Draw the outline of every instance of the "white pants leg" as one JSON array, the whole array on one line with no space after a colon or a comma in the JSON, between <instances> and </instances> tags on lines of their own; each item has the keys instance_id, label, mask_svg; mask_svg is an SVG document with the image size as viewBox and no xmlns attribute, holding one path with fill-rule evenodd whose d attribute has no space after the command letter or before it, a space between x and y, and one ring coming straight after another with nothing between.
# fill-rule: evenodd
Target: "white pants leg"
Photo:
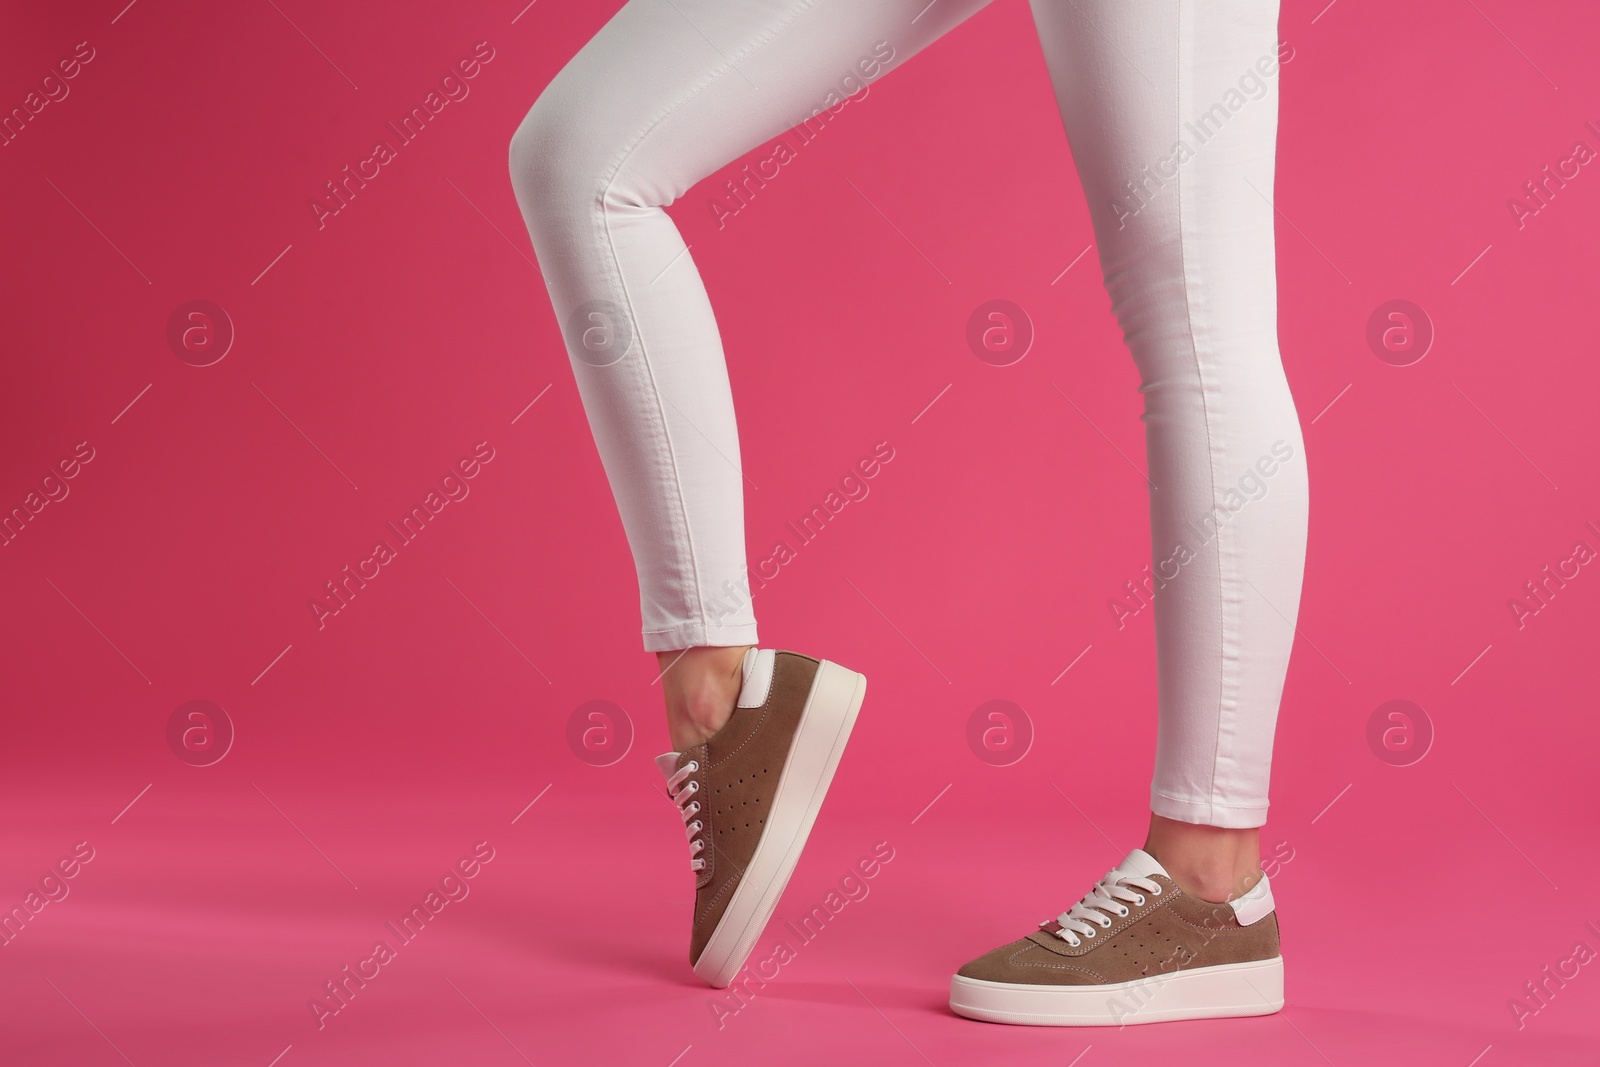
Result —
<instances>
[{"instance_id":1,"label":"white pants leg","mask_svg":"<svg viewBox=\"0 0 1600 1067\"><path fill-rule=\"evenodd\" d=\"M874 82L986 4L985 0L802 0L630 0L551 81L516 132L509 147L513 182L567 344L577 382L636 562L647 651L757 642L745 559L740 451L720 337L702 281L674 223L662 209L708 174L839 101L841 81Z\"/></svg>"},{"instance_id":2,"label":"white pants leg","mask_svg":"<svg viewBox=\"0 0 1600 1067\"><path fill-rule=\"evenodd\" d=\"M1107 288L1142 377L1152 497L1153 571L1161 709L1152 810L1178 820L1242 828L1264 822L1272 740L1298 605L1306 534L1307 484L1302 436L1277 349L1272 193L1277 119L1277 0L1033 0L1035 21L1093 219ZM720 337L696 266L663 208L712 171L837 102L842 80L875 81L985 5L981 0L631 0L551 82L511 140L512 176L638 569L646 650L755 643L745 558L739 446Z\"/></svg>"},{"instance_id":3,"label":"white pants leg","mask_svg":"<svg viewBox=\"0 0 1600 1067\"><path fill-rule=\"evenodd\" d=\"M1175 820L1227 827L1256 827L1265 821L1272 740L1299 605L1307 526L1307 469L1299 421L1283 371L1277 341L1273 194L1278 106L1278 0L1033 0L1033 13L1092 218L1107 290L1142 379L1151 498L1154 605L1161 707L1151 810Z\"/></svg>"}]
</instances>

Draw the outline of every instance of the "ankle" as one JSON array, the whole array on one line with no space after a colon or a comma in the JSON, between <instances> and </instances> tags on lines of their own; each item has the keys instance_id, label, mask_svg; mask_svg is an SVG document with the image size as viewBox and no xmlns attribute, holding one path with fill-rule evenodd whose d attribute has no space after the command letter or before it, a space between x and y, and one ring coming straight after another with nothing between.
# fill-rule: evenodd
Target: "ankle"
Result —
<instances>
[{"instance_id":1,"label":"ankle","mask_svg":"<svg viewBox=\"0 0 1600 1067\"><path fill-rule=\"evenodd\" d=\"M669 702L667 711L669 734L675 751L684 751L707 740L723 728L730 718L737 698L736 692L725 697L719 693L709 692L676 702Z\"/></svg>"},{"instance_id":2,"label":"ankle","mask_svg":"<svg viewBox=\"0 0 1600 1067\"><path fill-rule=\"evenodd\" d=\"M731 717L743 679L741 667L746 646L719 646L658 653L670 736L675 750L682 751L704 742L720 730Z\"/></svg>"},{"instance_id":3,"label":"ankle","mask_svg":"<svg viewBox=\"0 0 1600 1067\"><path fill-rule=\"evenodd\" d=\"M1236 899L1253 887L1261 877L1258 828L1225 828L1183 823L1153 815L1144 850L1157 859L1185 893L1207 901L1220 902Z\"/></svg>"},{"instance_id":4,"label":"ankle","mask_svg":"<svg viewBox=\"0 0 1600 1067\"><path fill-rule=\"evenodd\" d=\"M1220 860L1187 858L1183 860L1161 861L1179 888L1188 894L1205 901L1219 903L1236 899L1253 887L1262 875L1259 862L1239 863Z\"/></svg>"}]
</instances>

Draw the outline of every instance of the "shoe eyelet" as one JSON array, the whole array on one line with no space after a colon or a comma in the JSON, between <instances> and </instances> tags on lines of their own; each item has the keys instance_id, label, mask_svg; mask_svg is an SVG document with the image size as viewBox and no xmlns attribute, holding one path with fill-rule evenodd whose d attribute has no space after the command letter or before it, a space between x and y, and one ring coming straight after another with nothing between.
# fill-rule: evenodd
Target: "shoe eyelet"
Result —
<instances>
[{"instance_id":1,"label":"shoe eyelet","mask_svg":"<svg viewBox=\"0 0 1600 1067\"><path fill-rule=\"evenodd\" d=\"M697 761L692 760L687 764L686 769L692 772L699 770L699 765Z\"/></svg>"},{"instance_id":2,"label":"shoe eyelet","mask_svg":"<svg viewBox=\"0 0 1600 1067\"><path fill-rule=\"evenodd\" d=\"M1091 930L1086 932L1083 936L1087 938L1092 938L1096 936L1095 931Z\"/></svg>"},{"instance_id":3,"label":"shoe eyelet","mask_svg":"<svg viewBox=\"0 0 1600 1067\"><path fill-rule=\"evenodd\" d=\"M699 782L696 780L691 780L689 784L689 792L699 792Z\"/></svg>"},{"instance_id":4,"label":"shoe eyelet","mask_svg":"<svg viewBox=\"0 0 1600 1067\"><path fill-rule=\"evenodd\" d=\"M1152 895L1159 895L1163 891L1159 884L1158 884L1155 890L1152 891Z\"/></svg>"},{"instance_id":5,"label":"shoe eyelet","mask_svg":"<svg viewBox=\"0 0 1600 1067\"><path fill-rule=\"evenodd\" d=\"M1135 902L1136 906L1143 906L1146 902L1146 898L1142 895L1137 897Z\"/></svg>"},{"instance_id":6,"label":"shoe eyelet","mask_svg":"<svg viewBox=\"0 0 1600 1067\"><path fill-rule=\"evenodd\" d=\"M1130 910L1125 906L1120 909L1119 916L1124 917L1128 916L1130 914Z\"/></svg>"}]
</instances>

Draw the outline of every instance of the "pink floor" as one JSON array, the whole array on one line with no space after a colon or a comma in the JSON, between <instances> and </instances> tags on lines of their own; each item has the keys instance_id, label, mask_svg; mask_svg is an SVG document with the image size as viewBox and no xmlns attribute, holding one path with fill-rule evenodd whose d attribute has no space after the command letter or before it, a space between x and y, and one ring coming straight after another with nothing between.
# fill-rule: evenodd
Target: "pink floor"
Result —
<instances>
[{"instance_id":1,"label":"pink floor","mask_svg":"<svg viewBox=\"0 0 1600 1067\"><path fill-rule=\"evenodd\" d=\"M1275 751L1272 815L1262 837L1284 928L1289 1007L1271 1018L1087 1030L1010 1028L958 1020L943 1005L953 969L1063 910L1143 836L1156 707L1151 611L1120 599L1151 557L1138 382L1097 275L1089 222L1024 2L1001 0L853 103L738 216L718 224L715 176L671 207L713 294L739 405L752 567L881 442L895 457L757 596L763 643L836 659L870 677L866 708L813 837L756 959L874 848L894 856L767 984L739 1002L695 984L686 960L691 893L684 835L650 762L667 744L624 539L506 174L506 142L539 90L617 3L111 3L25 6L0 42L0 102L9 109L85 39L95 55L0 155L4 378L0 386L0 515L34 513L0 551L0 913L32 916L0 940L0 1067L621 1064L1437 1065L1600 1064L1600 716L1600 576L1594 309L1600 181L1572 146L1600 146L1600 15L1591 4L1285 2L1278 185L1280 337L1312 468L1311 553ZM495 48L462 99L324 226L307 204L480 40ZM326 589L466 457L480 463L420 536L330 615ZM993 298L1020 304L1035 326L1034 349L1011 367L983 363L964 340L972 311ZM1435 335L1425 359L1400 366L1367 340L1375 312L1408 300ZM1017 761L995 766L968 742L973 714L995 699L1013 703ZM477 848L485 857L413 942L389 929ZM224 359L167 333L194 299L233 324ZM1529 214L1507 208L1548 167L1569 177ZM320 1019L312 1004L349 966L371 976ZM215 709L186 743L187 704Z\"/></svg>"},{"instance_id":2,"label":"pink floor","mask_svg":"<svg viewBox=\"0 0 1600 1067\"><path fill-rule=\"evenodd\" d=\"M1395 782L1367 773L1312 826L1310 807L1283 812L1273 827L1286 957L1289 1007L1278 1017L1089 1030L1010 1028L959 1020L944 1007L944 984L955 965L1051 914L1136 838L1131 799L1072 789L1072 772L1043 757L997 792L1000 771L931 765L879 790L867 754L890 749L889 701L879 702L757 957L881 841L894 856L809 944L788 936L796 957L742 1002L698 985L684 963L688 877L672 811L653 791L642 752L611 768L554 774L553 785L523 772L490 789L464 775L452 788L402 789L415 768L369 766L344 781L299 780L244 762L212 780L167 772L113 824L132 795L121 783L44 781L6 795L8 883L16 897L21 855L40 868L80 839L96 850L69 885L0 956L6 1064L229 1065L394 1064L1077 1063L1396 1063L1433 1065L1595 1063L1600 980L1583 967L1519 1032L1505 1003L1547 964L1558 968L1578 940L1593 946L1595 855L1523 826L1513 848L1436 773L1425 805L1398 814ZM482 840L494 855L410 944L388 928ZM381 939L396 953L320 1027L308 1000L368 956ZM1473 800L1503 815L1519 805L1508 786L1481 785Z\"/></svg>"}]
</instances>

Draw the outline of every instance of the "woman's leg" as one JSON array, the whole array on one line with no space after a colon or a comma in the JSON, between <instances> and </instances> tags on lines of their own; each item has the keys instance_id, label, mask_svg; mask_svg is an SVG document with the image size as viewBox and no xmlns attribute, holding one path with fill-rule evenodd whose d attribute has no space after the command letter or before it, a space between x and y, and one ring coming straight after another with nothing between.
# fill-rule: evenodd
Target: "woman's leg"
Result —
<instances>
[{"instance_id":1,"label":"woman's leg","mask_svg":"<svg viewBox=\"0 0 1600 1067\"><path fill-rule=\"evenodd\" d=\"M645 649L659 653L673 742L680 749L722 727L734 703L741 655L758 637L745 556L740 446L720 337L706 291L678 230L662 208L719 167L801 123L791 142L797 148L845 102L982 7L988 0L879 0L631 0L547 86L516 132L509 147L512 178L637 567Z\"/></svg>"},{"instance_id":2,"label":"woman's leg","mask_svg":"<svg viewBox=\"0 0 1600 1067\"><path fill-rule=\"evenodd\" d=\"M1307 472L1300 426L1278 350L1273 205L1278 98L1278 0L1033 0L1034 16L1093 221L1106 288L1142 378L1150 480L1160 721L1152 799L1152 844L1181 855L1185 824L1237 830L1234 839L1213 833L1195 837L1228 852L1265 821L1271 747L1301 592L1307 521ZM1253 867L1258 858L1240 853L1237 863Z\"/></svg>"},{"instance_id":3,"label":"woman's leg","mask_svg":"<svg viewBox=\"0 0 1600 1067\"><path fill-rule=\"evenodd\" d=\"M631 0L550 82L515 133L509 151L514 185L567 346L576 379L635 556L647 651L751 644L757 639L746 570L739 443L719 333L703 283L674 223L662 209L715 169L808 119L818 126L851 94L884 75L988 2L984 0L857 2L850 0Z\"/></svg>"},{"instance_id":4,"label":"woman's leg","mask_svg":"<svg viewBox=\"0 0 1600 1067\"><path fill-rule=\"evenodd\" d=\"M1024 938L968 962L951 981L951 1007L960 1014L1000 1022L1077 1026L1270 1013L1283 1004L1283 967L1271 890L1260 870L1256 828L1265 821L1271 745L1299 600L1306 532L1307 486L1302 437L1277 348L1273 197L1277 104L1277 0L1032 0L1034 16L1094 224L1105 284L1142 379L1151 498L1160 715L1149 837L1076 904Z\"/></svg>"},{"instance_id":5,"label":"woman's leg","mask_svg":"<svg viewBox=\"0 0 1600 1067\"><path fill-rule=\"evenodd\" d=\"M720 339L705 289L681 236L663 209L717 168L798 125L788 147L794 152L847 101L984 5L980 0L630 0L548 85L519 128L509 148L513 183L564 335L576 380L633 552L640 586L645 648L659 655L674 750L656 759L685 823L697 888L689 957L700 977L719 987L732 980L771 914L815 817L864 694L865 679L833 663L769 649L744 654L757 638L745 561L739 441ZM754 167L745 188L751 195L765 181Z\"/></svg>"}]
</instances>

